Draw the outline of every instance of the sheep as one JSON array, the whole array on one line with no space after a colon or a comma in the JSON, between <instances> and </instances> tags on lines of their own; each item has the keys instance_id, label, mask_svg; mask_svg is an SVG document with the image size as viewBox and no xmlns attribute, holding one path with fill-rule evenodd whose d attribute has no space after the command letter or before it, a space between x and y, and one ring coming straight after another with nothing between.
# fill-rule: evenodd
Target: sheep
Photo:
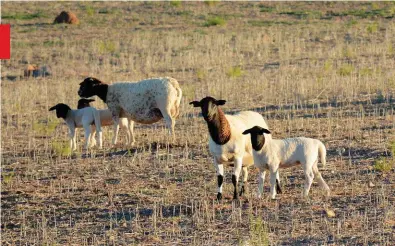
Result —
<instances>
[{"instance_id":1,"label":"sheep","mask_svg":"<svg viewBox=\"0 0 395 246\"><path fill-rule=\"evenodd\" d=\"M163 118L165 121L174 142L175 136L174 130L175 122L175 118L178 117L180 110L180 104L182 96L182 91L176 79L168 77L147 79L137 82L118 82L110 85L102 82L94 77L89 77L80 83L80 87L78 93L79 97L88 98L96 95L106 103L111 112L114 123L115 135L118 135L119 125L119 116L122 109L127 114L129 119L139 123L150 124L157 122Z\"/></svg>"},{"instance_id":2,"label":"sheep","mask_svg":"<svg viewBox=\"0 0 395 246\"><path fill-rule=\"evenodd\" d=\"M83 127L85 131L85 149L87 149L96 145L96 140L94 139L95 131L99 132L98 133L99 148L102 149L102 135L100 118L100 114L96 109L91 107L73 110L67 105L62 103L60 103L48 109L51 111L56 110L57 118L63 118L69 129L70 145L71 150L74 151L77 149L76 142L76 136L75 132L76 128L80 128ZM95 127L90 128L93 123Z\"/></svg>"},{"instance_id":3,"label":"sheep","mask_svg":"<svg viewBox=\"0 0 395 246\"><path fill-rule=\"evenodd\" d=\"M271 132L263 127L259 126L255 126L244 131L243 135L250 134L253 150L254 148L253 155L255 166L259 168L259 176L258 197L261 197L263 189L264 176L263 172L268 169L270 170L270 182L271 186L270 191L272 199L275 199L276 191L274 188L275 177L277 176L279 168L286 168L297 165L302 165L305 175L305 182L304 186L303 197L307 198L314 177L316 177L320 186L326 191L326 195L330 196L330 189L322 177L318 169L318 154L324 167L326 164L326 149L323 143L316 139L301 137L282 139L272 139Z\"/></svg>"},{"instance_id":4,"label":"sheep","mask_svg":"<svg viewBox=\"0 0 395 246\"><path fill-rule=\"evenodd\" d=\"M222 188L224 172L223 164L227 164L233 161L234 165L232 180L234 191L233 198L236 199L243 194L246 190L248 175L248 170L247 168L253 164L252 148L250 139L242 134L243 131L257 124L263 127L268 128L264 118L258 113L250 111L243 111L239 112L234 115L224 114L219 106L223 105L227 102L224 100L217 100L212 97L206 97L198 101L189 102L195 107L201 107L203 117L207 124L209 133L209 152L213 155L215 170L216 168L218 187L217 200L222 200ZM243 170L243 183L239 194L238 190L238 181L240 174L242 168ZM281 192L281 190L278 186L279 192Z\"/></svg>"},{"instance_id":5,"label":"sheep","mask_svg":"<svg viewBox=\"0 0 395 246\"><path fill-rule=\"evenodd\" d=\"M119 124L119 126L127 130L127 145L132 145L135 143L134 130L133 132L134 127L134 123L132 120L128 119L126 115L124 113L122 109L121 112ZM108 126L113 125L112 115L110 110L108 109L104 109L102 110L98 110L98 111L100 115L101 126ZM79 109L87 107L91 107L90 102L96 101L93 99L79 99L77 109ZM117 142L117 138L118 136L114 134L112 143L113 142Z\"/></svg>"}]
</instances>

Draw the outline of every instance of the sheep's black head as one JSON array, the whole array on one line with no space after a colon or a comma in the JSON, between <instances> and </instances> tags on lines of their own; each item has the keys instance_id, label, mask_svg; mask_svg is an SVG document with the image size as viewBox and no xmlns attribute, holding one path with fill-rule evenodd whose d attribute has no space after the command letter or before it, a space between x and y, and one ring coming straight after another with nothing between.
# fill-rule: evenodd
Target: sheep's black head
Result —
<instances>
[{"instance_id":1,"label":"sheep's black head","mask_svg":"<svg viewBox=\"0 0 395 246\"><path fill-rule=\"evenodd\" d=\"M196 107L200 107L202 111L202 114L204 118L206 121L210 120L214 117L217 112L217 106L223 105L227 102L224 100L216 100L215 98L211 97L206 97L198 101L193 101L189 103Z\"/></svg>"},{"instance_id":2,"label":"sheep's black head","mask_svg":"<svg viewBox=\"0 0 395 246\"><path fill-rule=\"evenodd\" d=\"M67 105L62 103L60 103L50 108L49 111L57 110L56 111L57 118L61 118L66 119L68 111L72 109Z\"/></svg>"},{"instance_id":3,"label":"sheep's black head","mask_svg":"<svg viewBox=\"0 0 395 246\"><path fill-rule=\"evenodd\" d=\"M265 141L264 133L268 134L272 133L268 130L259 126L255 126L251 128L244 131L243 133L244 135L251 134L251 141L253 149L257 151L261 150L264 145Z\"/></svg>"},{"instance_id":4,"label":"sheep's black head","mask_svg":"<svg viewBox=\"0 0 395 246\"><path fill-rule=\"evenodd\" d=\"M95 88L96 87L104 83L97 79L92 77L87 77L89 78L84 79L84 81L80 83L80 87L78 93L79 96L85 98L91 97L92 96L97 95Z\"/></svg>"},{"instance_id":5,"label":"sheep's black head","mask_svg":"<svg viewBox=\"0 0 395 246\"><path fill-rule=\"evenodd\" d=\"M83 99L79 99L77 107L77 109L81 109L86 107L90 107L90 105L91 107L90 102L96 101L93 99L89 99L81 98Z\"/></svg>"}]
</instances>

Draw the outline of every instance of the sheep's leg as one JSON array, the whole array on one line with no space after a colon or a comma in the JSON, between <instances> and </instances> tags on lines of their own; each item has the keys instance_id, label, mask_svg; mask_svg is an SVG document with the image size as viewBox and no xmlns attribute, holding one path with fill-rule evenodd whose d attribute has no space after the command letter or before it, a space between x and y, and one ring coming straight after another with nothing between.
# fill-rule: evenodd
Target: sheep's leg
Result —
<instances>
[{"instance_id":1,"label":"sheep's leg","mask_svg":"<svg viewBox=\"0 0 395 246\"><path fill-rule=\"evenodd\" d=\"M114 124L114 135L112 140L112 144L115 145L116 145L119 131L119 120L120 120L118 115L114 115L113 113L112 117Z\"/></svg>"},{"instance_id":2,"label":"sheep's leg","mask_svg":"<svg viewBox=\"0 0 395 246\"><path fill-rule=\"evenodd\" d=\"M261 170L260 168L258 175L258 198L260 199L262 195L264 187L264 183L266 172L265 170Z\"/></svg>"},{"instance_id":3,"label":"sheep's leg","mask_svg":"<svg viewBox=\"0 0 395 246\"><path fill-rule=\"evenodd\" d=\"M304 198L307 198L308 196L309 191L314 179L314 175L312 170L311 169L307 169L306 171L305 169L305 181L303 195Z\"/></svg>"},{"instance_id":4,"label":"sheep's leg","mask_svg":"<svg viewBox=\"0 0 395 246\"><path fill-rule=\"evenodd\" d=\"M233 172L232 178L232 182L234 186L234 194L233 199L238 199L238 181L242 167L242 157L235 157L234 174Z\"/></svg>"},{"instance_id":5,"label":"sheep's leg","mask_svg":"<svg viewBox=\"0 0 395 246\"><path fill-rule=\"evenodd\" d=\"M87 151L90 145L91 133L91 129L89 125L84 127L85 131L85 148Z\"/></svg>"},{"instance_id":6,"label":"sheep's leg","mask_svg":"<svg viewBox=\"0 0 395 246\"><path fill-rule=\"evenodd\" d=\"M313 169L312 169L314 174L317 179L318 184L326 191L326 196L330 196L330 189L328 185L326 183L322 177L321 173L319 171L317 166L317 162L315 162L314 166L313 164Z\"/></svg>"},{"instance_id":7,"label":"sheep's leg","mask_svg":"<svg viewBox=\"0 0 395 246\"><path fill-rule=\"evenodd\" d=\"M69 128L69 134L70 142L69 140L70 145L70 149L73 151L76 151L76 137L75 128L71 128L70 130Z\"/></svg>"},{"instance_id":8,"label":"sheep's leg","mask_svg":"<svg viewBox=\"0 0 395 246\"><path fill-rule=\"evenodd\" d=\"M90 143L90 147L94 147L96 144L96 140L95 138L96 134L96 130L95 126L91 126L91 133L92 131L91 136Z\"/></svg>"},{"instance_id":9,"label":"sheep's leg","mask_svg":"<svg viewBox=\"0 0 395 246\"><path fill-rule=\"evenodd\" d=\"M243 194L248 192L248 182L247 184L248 178L248 168L246 167L244 167L242 168L243 172L243 183L241 187L241 189L239 195L242 196Z\"/></svg>"},{"instance_id":10,"label":"sheep's leg","mask_svg":"<svg viewBox=\"0 0 395 246\"><path fill-rule=\"evenodd\" d=\"M129 123L128 121L129 125L128 130L130 134L129 143L130 145L134 145L135 141L134 130L134 121L130 119L128 119Z\"/></svg>"},{"instance_id":11,"label":"sheep's leg","mask_svg":"<svg viewBox=\"0 0 395 246\"><path fill-rule=\"evenodd\" d=\"M277 175L278 171L278 169L274 171L272 170L270 170L270 186L271 184L270 189L271 199L275 199L276 195L276 187L275 189Z\"/></svg>"},{"instance_id":12,"label":"sheep's leg","mask_svg":"<svg viewBox=\"0 0 395 246\"><path fill-rule=\"evenodd\" d=\"M217 174L218 190L217 196L217 200L221 200L222 198L222 190L224 175L224 171L223 164L218 164L215 158L214 159L214 165L216 169Z\"/></svg>"},{"instance_id":13,"label":"sheep's leg","mask_svg":"<svg viewBox=\"0 0 395 246\"><path fill-rule=\"evenodd\" d=\"M170 106L165 107L167 108L159 108L159 109L161 112L166 123L166 128L167 126L170 135L171 135L173 143L175 140L175 134L174 130L175 124L175 119L172 118L171 110Z\"/></svg>"},{"instance_id":14,"label":"sheep's leg","mask_svg":"<svg viewBox=\"0 0 395 246\"><path fill-rule=\"evenodd\" d=\"M281 190L280 180L279 171L277 171L276 180L276 191L278 194L282 194L282 188Z\"/></svg>"}]
</instances>

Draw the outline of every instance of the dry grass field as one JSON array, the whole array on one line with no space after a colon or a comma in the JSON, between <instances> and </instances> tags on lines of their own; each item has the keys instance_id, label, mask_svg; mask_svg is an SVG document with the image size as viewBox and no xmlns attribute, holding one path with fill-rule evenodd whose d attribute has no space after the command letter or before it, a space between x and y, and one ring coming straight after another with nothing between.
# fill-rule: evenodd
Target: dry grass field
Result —
<instances>
[{"instance_id":1,"label":"dry grass field","mask_svg":"<svg viewBox=\"0 0 395 246\"><path fill-rule=\"evenodd\" d=\"M12 25L12 60L1 60L1 245L394 245L395 239L395 133L395 4L391 2L382 3L296 2L172 2L5 2L1 4L2 22ZM319 169L333 192L328 200L315 182L312 187L309 201L301 198L304 176L300 166L280 171L284 193L275 200L269 200L268 177L265 183L264 199L257 200L257 169L250 168L249 193L238 201L232 201L231 166L225 169L224 201L216 202L216 175L208 149L208 130L200 112L187 104L208 95L227 100L224 111L253 110L263 114L275 138L302 136L317 138L324 142L328 150L327 166ZM169 144L163 120L153 125L135 124L136 144L133 148L111 146L112 128L104 129L104 150L92 149L88 155L83 152L83 130L79 131L78 153L70 154L66 125L47 109L61 101L76 109L79 83L87 76L93 76L110 83L117 81L137 81L148 77L171 76L178 80L183 90L182 111L176 125L177 142ZM44 78L24 78L23 71L29 64L51 67L51 75ZM51 24L62 10L73 11L81 21L79 25ZM97 98L94 107L105 108L105 104ZM125 142L125 133L120 130L120 142Z\"/></svg>"}]
</instances>

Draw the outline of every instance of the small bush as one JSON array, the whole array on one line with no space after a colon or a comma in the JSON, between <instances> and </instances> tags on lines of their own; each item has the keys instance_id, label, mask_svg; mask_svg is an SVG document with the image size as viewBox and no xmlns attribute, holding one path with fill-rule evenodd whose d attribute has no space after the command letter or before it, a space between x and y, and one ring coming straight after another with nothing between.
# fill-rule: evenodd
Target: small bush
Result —
<instances>
[{"instance_id":1,"label":"small bush","mask_svg":"<svg viewBox=\"0 0 395 246\"><path fill-rule=\"evenodd\" d=\"M339 75L343 76L347 76L351 75L354 70L354 66L350 64L345 64L341 66L338 72L339 74Z\"/></svg>"},{"instance_id":2,"label":"small bush","mask_svg":"<svg viewBox=\"0 0 395 246\"><path fill-rule=\"evenodd\" d=\"M242 69L238 66L236 67L234 67L230 68L227 74L228 76L232 78L236 78L240 77L244 74L244 70L243 72Z\"/></svg>"},{"instance_id":3,"label":"small bush","mask_svg":"<svg viewBox=\"0 0 395 246\"><path fill-rule=\"evenodd\" d=\"M57 120L48 120L50 121L46 123L40 122L33 122L33 129L37 134L44 135L50 135L54 132L56 128L59 123Z\"/></svg>"},{"instance_id":4,"label":"small bush","mask_svg":"<svg viewBox=\"0 0 395 246\"><path fill-rule=\"evenodd\" d=\"M258 6L260 7L260 12L265 12L272 13L275 9L276 8L268 6L262 5Z\"/></svg>"},{"instance_id":5,"label":"small bush","mask_svg":"<svg viewBox=\"0 0 395 246\"><path fill-rule=\"evenodd\" d=\"M205 26L207 27L212 26L217 26L217 25L221 26L226 24L226 22L223 18L216 16L218 17L212 17L208 19L204 25Z\"/></svg>"},{"instance_id":6,"label":"small bush","mask_svg":"<svg viewBox=\"0 0 395 246\"><path fill-rule=\"evenodd\" d=\"M251 215L250 222L250 236L249 245L260 245L264 246L265 245L269 245L269 238L268 227L260 217L254 218L253 219Z\"/></svg>"},{"instance_id":7,"label":"small bush","mask_svg":"<svg viewBox=\"0 0 395 246\"><path fill-rule=\"evenodd\" d=\"M71 155L71 150L69 144L64 142L59 141L55 141L53 142L52 143L52 149L58 157L59 156L67 156Z\"/></svg>"},{"instance_id":8,"label":"small bush","mask_svg":"<svg viewBox=\"0 0 395 246\"><path fill-rule=\"evenodd\" d=\"M111 41L100 41L98 44L98 49L99 53L114 53L116 49L115 43Z\"/></svg>"},{"instance_id":9,"label":"small bush","mask_svg":"<svg viewBox=\"0 0 395 246\"><path fill-rule=\"evenodd\" d=\"M38 11L40 12L32 13L34 14L28 13L20 13L6 14L2 15L2 19L7 19L24 20L29 20L37 18L45 18L48 16L44 14L45 13Z\"/></svg>"},{"instance_id":10,"label":"small bush","mask_svg":"<svg viewBox=\"0 0 395 246\"><path fill-rule=\"evenodd\" d=\"M174 7L180 7L182 3L181 2L180 0L176 0L174 1L170 1L170 5Z\"/></svg>"},{"instance_id":11,"label":"small bush","mask_svg":"<svg viewBox=\"0 0 395 246\"><path fill-rule=\"evenodd\" d=\"M216 5L221 1L219 0L205 0L204 2L206 5L212 7L210 6L215 6Z\"/></svg>"},{"instance_id":12,"label":"small bush","mask_svg":"<svg viewBox=\"0 0 395 246\"><path fill-rule=\"evenodd\" d=\"M95 13L95 9L91 6L86 6L85 11L88 16L93 16Z\"/></svg>"},{"instance_id":13,"label":"small bush","mask_svg":"<svg viewBox=\"0 0 395 246\"><path fill-rule=\"evenodd\" d=\"M378 30L378 23L372 23L368 25L366 30L367 30L368 33L376 33Z\"/></svg>"},{"instance_id":14,"label":"small bush","mask_svg":"<svg viewBox=\"0 0 395 246\"><path fill-rule=\"evenodd\" d=\"M393 167L393 160L387 160L386 158L382 157L381 158L375 161L373 166L376 171L385 172L386 172L390 171Z\"/></svg>"}]
</instances>

